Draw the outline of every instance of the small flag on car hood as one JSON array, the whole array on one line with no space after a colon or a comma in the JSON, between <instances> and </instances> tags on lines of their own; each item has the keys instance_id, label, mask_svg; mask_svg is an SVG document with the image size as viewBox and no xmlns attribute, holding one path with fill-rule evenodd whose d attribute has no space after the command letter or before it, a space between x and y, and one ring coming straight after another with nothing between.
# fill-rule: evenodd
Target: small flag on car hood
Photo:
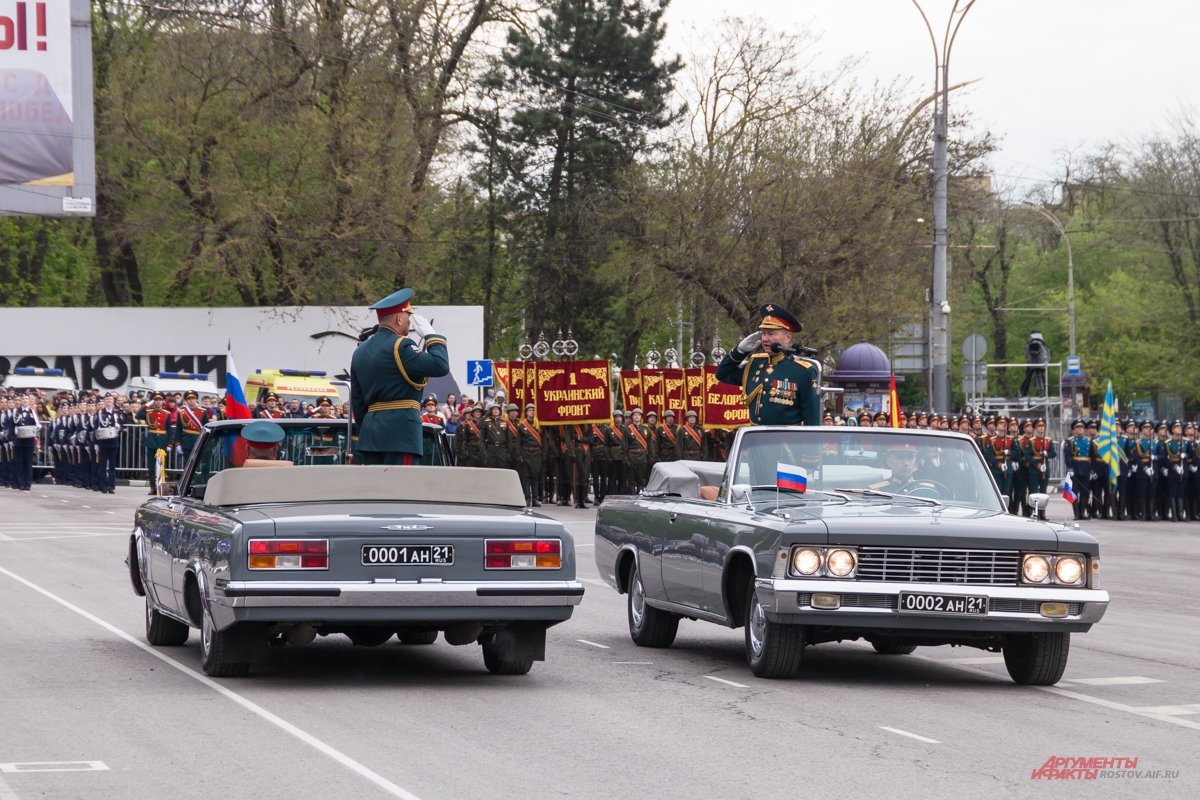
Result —
<instances>
[{"instance_id":1,"label":"small flag on car hood","mask_svg":"<svg viewBox=\"0 0 1200 800\"><path fill-rule=\"evenodd\" d=\"M808 480L806 471L803 467L777 462L777 488L802 492L806 492Z\"/></svg>"}]
</instances>

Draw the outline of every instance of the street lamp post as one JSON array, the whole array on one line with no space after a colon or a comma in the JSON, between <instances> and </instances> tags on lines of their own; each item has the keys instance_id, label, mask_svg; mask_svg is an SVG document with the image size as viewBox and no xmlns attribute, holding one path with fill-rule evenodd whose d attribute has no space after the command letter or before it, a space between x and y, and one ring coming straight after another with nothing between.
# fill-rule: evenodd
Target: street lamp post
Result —
<instances>
[{"instance_id":1,"label":"street lamp post","mask_svg":"<svg viewBox=\"0 0 1200 800\"><path fill-rule=\"evenodd\" d=\"M1067 306L1069 330L1069 355L1074 356L1078 355L1076 347L1076 322L1074 300L1073 265L1073 258L1070 240L1065 228L1058 218L1044 209L1030 202L1025 202L1025 204L1050 221L1060 233L1066 245L1068 259L1067 280Z\"/></svg>"},{"instance_id":2,"label":"street lamp post","mask_svg":"<svg viewBox=\"0 0 1200 800\"><path fill-rule=\"evenodd\" d=\"M949 374L948 368L949 348L948 261L947 256L948 104L948 67L953 43L964 18L976 0L955 0L946 26L940 49L928 18L917 0L911 0L921 15L929 34L935 57L935 103L933 169L934 189L933 204L933 275L931 296L930 351L932 394L932 410L945 413L950 410Z\"/></svg>"}]
</instances>

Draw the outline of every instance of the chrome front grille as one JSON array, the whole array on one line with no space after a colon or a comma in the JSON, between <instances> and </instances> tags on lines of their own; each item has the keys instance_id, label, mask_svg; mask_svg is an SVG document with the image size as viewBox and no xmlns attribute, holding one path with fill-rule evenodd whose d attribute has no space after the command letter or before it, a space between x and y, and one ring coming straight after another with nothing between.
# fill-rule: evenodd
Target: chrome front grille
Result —
<instances>
[{"instance_id":1,"label":"chrome front grille","mask_svg":"<svg viewBox=\"0 0 1200 800\"><path fill-rule=\"evenodd\" d=\"M858 580L865 581L994 585L1017 585L1019 576L1020 556L1019 551L927 548L859 547Z\"/></svg>"},{"instance_id":2,"label":"chrome front grille","mask_svg":"<svg viewBox=\"0 0 1200 800\"><path fill-rule=\"evenodd\" d=\"M848 593L838 593L841 608L869 608L896 611L898 607L898 597L880 594ZM1041 601L1033 600L998 598L991 598L989 602L989 612L1020 613L1034 615L1040 614ZM810 609L812 601L812 593L800 591L797 595L797 607ZM1071 602L1068 605L1068 616L1077 617L1082 613L1083 603Z\"/></svg>"}]
</instances>

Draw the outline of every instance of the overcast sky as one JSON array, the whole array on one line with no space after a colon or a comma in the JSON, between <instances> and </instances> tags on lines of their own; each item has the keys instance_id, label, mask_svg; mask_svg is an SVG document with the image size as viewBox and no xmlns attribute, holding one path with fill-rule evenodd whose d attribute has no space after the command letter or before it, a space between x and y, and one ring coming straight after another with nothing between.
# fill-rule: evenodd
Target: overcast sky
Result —
<instances>
[{"instance_id":1,"label":"overcast sky","mask_svg":"<svg viewBox=\"0 0 1200 800\"><path fill-rule=\"evenodd\" d=\"M1000 139L1000 150L991 161L997 184L1025 191L1060 175L1064 151L1086 149L1108 140L1124 141L1167 129L1173 116L1200 108L1200 8L1198 0L977 0L961 25L950 59L950 83L979 79L975 85L950 96L951 115L961 104ZM667 13L669 49L685 54L692 26L702 30L724 15L757 16L784 30L812 30L822 37L816 48L817 64L831 68L848 55L865 59L856 74L862 81L911 79L914 90L932 89L934 56L927 29L910 0L674 0ZM953 2L949 0L919 0L940 42Z\"/></svg>"}]
</instances>

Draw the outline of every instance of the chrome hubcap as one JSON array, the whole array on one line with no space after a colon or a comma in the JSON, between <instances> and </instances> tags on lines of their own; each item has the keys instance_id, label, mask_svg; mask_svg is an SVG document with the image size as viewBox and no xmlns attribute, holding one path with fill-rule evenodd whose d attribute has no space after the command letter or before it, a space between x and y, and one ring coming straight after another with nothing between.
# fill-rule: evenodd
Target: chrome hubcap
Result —
<instances>
[{"instance_id":1,"label":"chrome hubcap","mask_svg":"<svg viewBox=\"0 0 1200 800\"><path fill-rule=\"evenodd\" d=\"M766 635L767 620L763 609L756 596L752 601L750 616L747 626L750 647L755 658L762 656Z\"/></svg>"},{"instance_id":2,"label":"chrome hubcap","mask_svg":"<svg viewBox=\"0 0 1200 800\"><path fill-rule=\"evenodd\" d=\"M202 651L207 654L211 652L213 631L213 627L209 613L206 611L202 611L202 624L201 639Z\"/></svg>"},{"instance_id":3,"label":"chrome hubcap","mask_svg":"<svg viewBox=\"0 0 1200 800\"><path fill-rule=\"evenodd\" d=\"M630 609L632 622L635 629L640 629L643 623L645 612L645 599L644 590L639 576L635 580L631 592Z\"/></svg>"}]
</instances>

